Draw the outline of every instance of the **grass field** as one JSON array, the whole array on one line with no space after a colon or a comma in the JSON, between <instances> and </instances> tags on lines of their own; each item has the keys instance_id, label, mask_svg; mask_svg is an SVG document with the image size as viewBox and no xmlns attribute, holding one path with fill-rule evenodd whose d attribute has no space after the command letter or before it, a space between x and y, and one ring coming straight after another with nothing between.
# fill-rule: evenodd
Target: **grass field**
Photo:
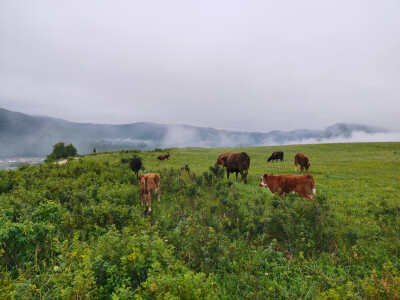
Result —
<instances>
[{"instance_id":1,"label":"grass field","mask_svg":"<svg viewBox=\"0 0 400 300\"><path fill-rule=\"evenodd\" d=\"M0 171L0 298L13 299L99 299L204 298L250 299L291 298L351 299L358 298L398 298L400 291L400 217L400 143L359 143L211 149L201 148L175 148L149 152L132 151L104 152L83 156L64 165L48 163L40 166L21 166L17 171ZM311 162L310 171L316 181L317 195L312 203L293 195L280 199L258 185L262 174L294 174L294 155L299 152L307 154ZM129 160L134 154L142 158L145 172L158 172L161 176L162 186L161 203L153 199L151 215L147 215L140 204L138 182L129 167ZM236 182L232 173L230 180L214 165L220 152L247 152L251 159L247 185ZM284 162L266 162L272 151L284 151ZM155 157L168 151L171 159L161 162Z\"/></svg>"}]
</instances>

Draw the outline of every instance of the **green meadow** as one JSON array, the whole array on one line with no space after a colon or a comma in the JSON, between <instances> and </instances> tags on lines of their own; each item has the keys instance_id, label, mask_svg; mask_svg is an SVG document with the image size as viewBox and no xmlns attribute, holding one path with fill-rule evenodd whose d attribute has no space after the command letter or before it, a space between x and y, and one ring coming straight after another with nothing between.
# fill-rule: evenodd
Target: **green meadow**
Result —
<instances>
[{"instance_id":1,"label":"green meadow","mask_svg":"<svg viewBox=\"0 0 400 300\"><path fill-rule=\"evenodd\" d=\"M232 148L175 148L146 151L130 150L83 155L62 165L48 162L39 166L20 166L16 171L0 171L0 299L266 299L277 298L310 299L398 299L400 292L400 143L354 143ZM306 154L311 162L310 173L316 180L316 195L311 203L295 195L279 198L258 185L262 174L294 174L294 155L300 152ZM133 156L139 156L144 164L140 173L157 172L161 177L161 202L153 198L151 215L140 205L138 181L128 165ZM246 151L251 160L247 185L236 182L234 173L227 181L225 170L214 165L220 153ZM266 162L272 151L284 151L284 162ZM168 152L171 159L160 162L155 157Z\"/></svg>"}]
</instances>

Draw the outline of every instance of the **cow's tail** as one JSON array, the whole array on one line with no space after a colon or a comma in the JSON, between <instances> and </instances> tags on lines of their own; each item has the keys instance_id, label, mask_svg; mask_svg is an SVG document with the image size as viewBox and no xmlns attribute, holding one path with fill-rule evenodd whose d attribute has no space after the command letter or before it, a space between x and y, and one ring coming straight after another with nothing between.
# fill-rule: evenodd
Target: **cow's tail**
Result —
<instances>
[{"instance_id":1,"label":"cow's tail","mask_svg":"<svg viewBox=\"0 0 400 300\"><path fill-rule=\"evenodd\" d=\"M146 176L144 179L144 191L146 195L148 192L148 179Z\"/></svg>"}]
</instances>

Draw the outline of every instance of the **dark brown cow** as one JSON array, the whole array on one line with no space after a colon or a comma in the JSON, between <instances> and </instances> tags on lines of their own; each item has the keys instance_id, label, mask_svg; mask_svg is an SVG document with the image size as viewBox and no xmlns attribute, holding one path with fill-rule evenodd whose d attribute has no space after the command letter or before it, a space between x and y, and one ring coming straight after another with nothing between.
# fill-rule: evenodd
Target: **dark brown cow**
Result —
<instances>
[{"instance_id":1,"label":"dark brown cow","mask_svg":"<svg viewBox=\"0 0 400 300\"><path fill-rule=\"evenodd\" d=\"M160 178L159 174L155 173L148 173L143 175L143 174L139 176L140 186L140 197L142 206L145 203L146 208L148 212L151 212L151 205L152 195L154 191L156 191L158 195L158 201L160 201L161 187Z\"/></svg>"},{"instance_id":2,"label":"dark brown cow","mask_svg":"<svg viewBox=\"0 0 400 300\"><path fill-rule=\"evenodd\" d=\"M283 196L292 193L297 193L300 197L308 200L312 200L313 196L316 192L315 185L315 181L312 175L283 175L263 174L260 179L260 186L267 188L274 194L278 192L278 196Z\"/></svg>"},{"instance_id":3,"label":"dark brown cow","mask_svg":"<svg viewBox=\"0 0 400 300\"><path fill-rule=\"evenodd\" d=\"M165 159L169 160L170 155L168 154L163 154L157 157L157 159L161 161L164 161Z\"/></svg>"},{"instance_id":4,"label":"dark brown cow","mask_svg":"<svg viewBox=\"0 0 400 300\"><path fill-rule=\"evenodd\" d=\"M137 175L137 179L139 179L138 175L139 171L140 170L142 166L142 162L140 158L139 158L136 157L132 158L130 162L130 166L133 172Z\"/></svg>"},{"instance_id":5,"label":"dark brown cow","mask_svg":"<svg viewBox=\"0 0 400 300\"><path fill-rule=\"evenodd\" d=\"M228 156L224 156L221 158L227 171L227 177L229 180L229 174L235 172L236 174L236 182L238 179L238 172L240 172L242 179L242 183L247 183L247 177L248 171L250 164L250 157L244 152L240 153L232 153L232 154Z\"/></svg>"},{"instance_id":6,"label":"dark brown cow","mask_svg":"<svg viewBox=\"0 0 400 300\"><path fill-rule=\"evenodd\" d=\"M271 156L268 158L267 162L270 162L271 160L276 161L279 159L281 160L281 163L283 161L284 153L280 151L276 152L273 152Z\"/></svg>"},{"instance_id":7,"label":"dark brown cow","mask_svg":"<svg viewBox=\"0 0 400 300\"><path fill-rule=\"evenodd\" d=\"M299 153L297 154L296 154L294 163L295 165L295 171L297 175L297 166L299 163L301 172L302 174L305 167L306 173L309 173L309 169L310 165L308 157L305 154Z\"/></svg>"},{"instance_id":8,"label":"dark brown cow","mask_svg":"<svg viewBox=\"0 0 400 300\"><path fill-rule=\"evenodd\" d=\"M233 153L222 153L224 154L220 154L218 158L216 163L214 164L217 165L224 166L224 161L223 163L222 157L231 155Z\"/></svg>"}]
</instances>

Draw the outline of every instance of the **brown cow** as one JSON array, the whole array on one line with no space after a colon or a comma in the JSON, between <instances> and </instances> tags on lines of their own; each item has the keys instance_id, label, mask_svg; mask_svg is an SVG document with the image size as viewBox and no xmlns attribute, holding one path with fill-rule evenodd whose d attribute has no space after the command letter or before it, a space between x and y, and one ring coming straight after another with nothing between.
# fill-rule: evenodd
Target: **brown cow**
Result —
<instances>
[{"instance_id":1,"label":"brown cow","mask_svg":"<svg viewBox=\"0 0 400 300\"><path fill-rule=\"evenodd\" d=\"M158 155L157 159L163 161L166 159L169 160L170 155L168 154L163 154L159 156Z\"/></svg>"},{"instance_id":2,"label":"brown cow","mask_svg":"<svg viewBox=\"0 0 400 300\"><path fill-rule=\"evenodd\" d=\"M295 171L297 175L297 166L299 163L301 172L302 174L305 167L306 173L309 173L309 169L310 165L308 158L305 154L299 153L297 154L296 154L294 163L295 165Z\"/></svg>"},{"instance_id":3,"label":"brown cow","mask_svg":"<svg viewBox=\"0 0 400 300\"><path fill-rule=\"evenodd\" d=\"M216 163L214 164L217 165L224 166L224 161L223 163L222 157L231 155L233 153L222 153L224 154L220 154L218 158Z\"/></svg>"},{"instance_id":4,"label":"brown cow","mask_svg":"<svg viewBox=\"0 0 400 300\"><path fill-rule=\"evenodd\" d=\"M224 156L221 158L227 171L227 177L229 180L229 174L235 172L236 174L236 182L238 179L238 173L239 171L242 177L242 183L247 183L247 177L248 171L250 164L250 157L244 152L241 153L232 153L232 154L228 156Z\"/></svg>"},{"instance_id":5,"label":"brown cow","mask_svg":"<svg viewBox=\"0 0 400 300\"><path fill-rule=\"evenodd\" d=\"M158 193L158 201L160 201L161 187L160 178L159 174L155 173L148 173L143 175L143 174L139 176L140 186L140 197L142 206L145 203L147 211L151 213L151 206L152 194L154 190Z\"/></svg>"},{"instance_id":6,"label":"brown cow","mask_svg":"<svg viewBox=\"0 0 400 300\"><path fill-rule=\"evenodd\" d=\"M278 192L278 196L283 196L290 193L298 193L300 197L308 200L312 200L313 196L316 192L315 185L315 181L312 175L283 175L263 174L260 179L260 186L267 188L274 194Z\"/></svg>"}]
</instances>

